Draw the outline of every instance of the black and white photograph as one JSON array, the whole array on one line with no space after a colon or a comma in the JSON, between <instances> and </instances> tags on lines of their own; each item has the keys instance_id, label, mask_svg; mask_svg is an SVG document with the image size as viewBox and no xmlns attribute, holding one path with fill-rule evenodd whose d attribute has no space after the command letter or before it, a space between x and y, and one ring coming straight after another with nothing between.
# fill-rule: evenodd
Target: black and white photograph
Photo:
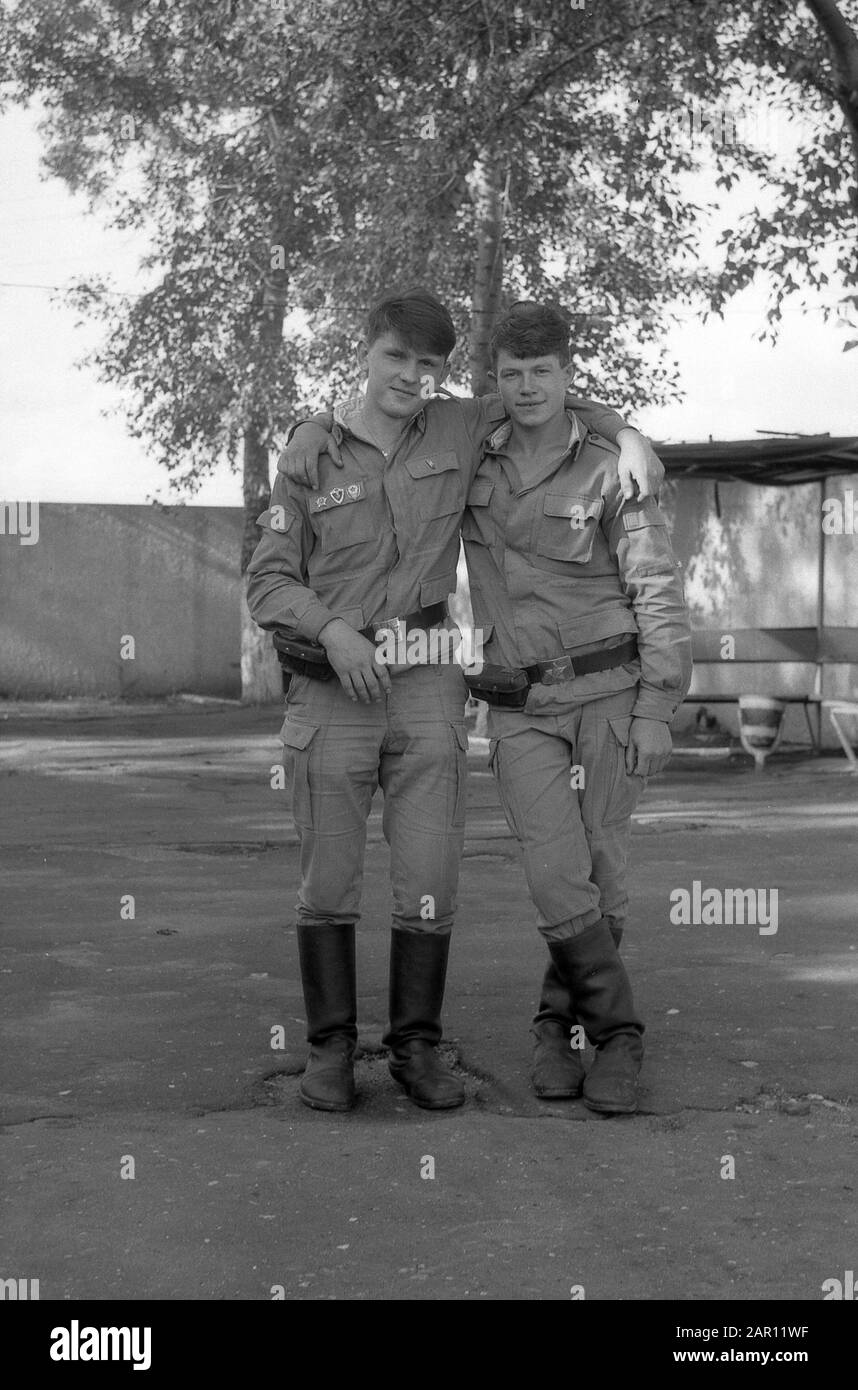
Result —
<instances>
[{"instance_id":1,"label":"black and white photograph","mask_svg":"<svg viewBox=\"0 0 858 1390\"><path fill-rule=\"evenodd\" d=\"M0 22L0 737L2 1013L0 1303L29 1366L60 1375L96 1362L163 1375L192 1364L158 1335L181 1303L225 1303L223 1333L256 1302L621 1303L580 1313L586 1367L660 1369L688 1362L824 1367L843 1317L809 1305L858 1300L858 0L1 0ZM294 1322L254 1314L264 1365Z\"/></svg>"}]
</instances>

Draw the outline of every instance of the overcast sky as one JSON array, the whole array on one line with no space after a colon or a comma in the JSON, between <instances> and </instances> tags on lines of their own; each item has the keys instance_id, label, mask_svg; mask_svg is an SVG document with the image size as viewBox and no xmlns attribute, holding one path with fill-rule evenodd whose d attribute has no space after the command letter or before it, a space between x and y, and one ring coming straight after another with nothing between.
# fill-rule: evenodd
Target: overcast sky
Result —
<instances>
[{"instance_id":1,"label":"overcast sky","mask_svg":"<svg viewBox=\"0 0 858 1390\"><path fill-rule=\"evenodd\" d=\"M76 368L75 362L98 341L99 329L75 327L75 314L54 302L46 286L65 285L72 276L93 272L111 275L120 290L138 290L136 267L142 245L137 235L106 231L58 181L40 177L40 142L33 115L15 110L0 119L0 317L0 425L3 444L0 487L2 497L47 501L143 503L154 497L170 500L164 475L125 429L119 394L98 381L93 370ZM779 344L774 348L754 340L763 323L764 285L732 301L724 322L687 317L668 337L668 349L680 364L683 402L643 412L633 421L657 440L750 438L759 430L858 435L858 350L844 355L842 345L854 332L823 320L821 312L787 311ZM194 498L198 504L241 505L240 478L224 466ZM748 190L725 196L723 212L733 220ZM827 288L826 302L837 301L837 288ZM603 399L612 401L608 382Z\"/></svg>"}]
</instances>

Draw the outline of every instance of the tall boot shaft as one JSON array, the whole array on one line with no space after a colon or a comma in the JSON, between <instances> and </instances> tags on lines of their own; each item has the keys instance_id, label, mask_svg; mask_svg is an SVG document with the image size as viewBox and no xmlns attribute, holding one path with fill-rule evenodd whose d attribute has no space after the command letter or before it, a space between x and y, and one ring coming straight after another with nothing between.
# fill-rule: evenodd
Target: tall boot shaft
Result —
<instances>
[{"instance_id":1,"label":"tall boot shaft","mask_svg":"<svg viewBox=\"0 0 858 1390\"><path fill-rule=\"evenodd\" d=\"M307 1039L312 1044L322 1043L334 1035L343 1035L355 1041L357 1037L356 1014L355 929L353 924L298 924L298 939L301 974L307 1021Z\"/></svg>"},{"instance_id":2,"label":"tall boot shaft","mask_svg":"<svg viewBox=\"0 0 858 1390\"><path fill-rule=\"evenodd\" d=\"M441 1018L451 935L426 932L409 932L394 927L391 937L389 1009L391 1026L382 1041L390 1048L389 1071L414 1103L426 1109L448 1109L461 1105L464 1100L464 1085L445 1066L439 1057L437 1047L442 1035Z\"/></svg>"},{"instance_id":3,"label":"tall boot shaft","mask_svg":"<svg viewBox=\"0 0 858 1390\"><path fill-rule=\"evenodd\" d=\"M382 1042L392 1048L410 1039L423 1039L434 1047L440 1041L442 1033L441 1018L450 945L450 933L440 935L434 932L412 932L393 927L391 935L389 990L389 1030Z\"/></svg>"},{"instance_id":4,"label":"tall boot shaft","mask_svg":"<svg viewBox=\"0 0 858 1390\"><path fill-rule=\"evenodd\" d=\"M568 985L562 976L554 960L550 958L544 975L538 1008L533 1020L534 1026L546 1022L559 1023L570 1029L578 1022L575 1007L575 1003ZM609 929L618 952L623 936L623 927L610 923Z\"/></svg>"},{"instance_id":5,"label":"tall boot shaft","mask_svg":"<svg viewBox=\"0 0 858 1390\"><path fill-rule=\"evenodd\" d=\"M299 954L307 1020L307 1036L311 1050L299 1088L300 1100L313 1109L340 1112L350 1110L355 1102L353 1060L357 1036L356 1019L355 936L354 925L316 924L298 925Z\"/></svg>"},{"instance_id":6,"label":"tall boot shaft","mask_svg":"<svg viewBox=\"0 0 858 1390\"><path fill-rule=\"evenodd\" d=\"M549 942L549 951L559 974L569 990L577 1019L594 1045L599 1048L617 1035L641 1036L645 1027L635 1011L631 985L605 918L579 935L559 942Z\"/></svg>"},{"instance_id":7,"label":"tall boot shaft","mask_svg":"<svg viewBox=\"0 0 858 1390\"><path fill-rule=\"evenodd\" d=\"M558 1023L569 1029L576 1023L574 1002L568 985L561 975L553 959L549 959L543 978L540 998L537 1011L533 1020L534 1026L547 1022Z\"/></svg>"}]
</instances>

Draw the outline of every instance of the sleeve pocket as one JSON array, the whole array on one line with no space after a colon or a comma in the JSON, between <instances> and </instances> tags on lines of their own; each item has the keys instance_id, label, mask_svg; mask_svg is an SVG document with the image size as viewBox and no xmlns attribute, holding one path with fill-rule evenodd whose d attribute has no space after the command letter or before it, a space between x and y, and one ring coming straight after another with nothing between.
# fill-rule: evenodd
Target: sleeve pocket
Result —
<instances>
[{"instance_id":1,"label":"sleeve pocket","mask_svg":"<svg viewBox=\"0 0 858 1390\"><path fill-rule=\"evenodd\" d=\"M652 508L640 509L623 514L623 524L626 531L632 531L648 527L668 525L666 519L655 503Z\"/></svg>"}]
</instances>

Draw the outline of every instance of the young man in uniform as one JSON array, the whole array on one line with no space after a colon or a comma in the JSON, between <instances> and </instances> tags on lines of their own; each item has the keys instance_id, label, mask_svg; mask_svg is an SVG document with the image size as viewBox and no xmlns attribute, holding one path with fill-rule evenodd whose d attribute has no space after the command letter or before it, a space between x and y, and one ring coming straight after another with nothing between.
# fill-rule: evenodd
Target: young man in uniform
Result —
<instances>
[{"instance_id":1,"label":"young man in uniform","mask_svg":"<svg viewBox=\"0 0 858 1390\"><path fill-rule=\"evenodd\" d=\"M383 831L390 845L393 900L388 1033L390 1071L415 1103L431 1110L461 1105L464 1087L440 1062L441 1013L464 827L466 780L465 685L460 667L431 654L421 663L386 667L375 644L384 636L403 640L444 627L447 597L455 589L460 527L467 492L485 434L504 415L496 396L474 401L428 399L445 378L456 335L449 314L434 296L420 290L384 299L372 310L358 358L367 376L366 397L336 413L333 430L342 463L320 458L312 491L280 472L275 482L269 508L259 519L263 534L248 570L248 605L257 624L322 646L333 680L294 675L281 737L292 755L294 816L302 850L297 932L311 1052L299 1093L310 1107L346 1111L355 1101L353 1062L356 1038L355 927L358 918L367 818L376 785L384 791ZM631 449L641 485L652 486L645 446L614 412L577 400L580 415ZM328 435L316 425L304 425L303 439L315 439L314 459ZM305 450L298 439L290 452L296 473L304 474Z\"/></svg>"},{"instance_id":2,"label":"young man in uniform","mask_svg":"<svg viewBox=\"0 0 858 1390\"><path fill-rule=\"evenodd\" d=\"M625 872L631 815L648 777L664 768L672 748L669 726L691 682L691 642L682 584L663 515L653 498L631 502L622 496L615 445L592 430L565 398L571 373L568 322L554 309L532 304L515 307L499 322L492 340L493 366L507 418L489 437L469 492L463 531L475 627L482 630L485 670L467 683L490 702L490 756L506 817L523 850L527 880L551 958L533 1028L536 1038L533 1083L542 1098L582 1095L589 1108L606 1113L634 1112L644 1030L618 949L627 911ZM587 1078L571 1031L578 1023L597 1049ZM518 695L506 693L516 682L524 687Z\"/></svg>"}]
</instances>

